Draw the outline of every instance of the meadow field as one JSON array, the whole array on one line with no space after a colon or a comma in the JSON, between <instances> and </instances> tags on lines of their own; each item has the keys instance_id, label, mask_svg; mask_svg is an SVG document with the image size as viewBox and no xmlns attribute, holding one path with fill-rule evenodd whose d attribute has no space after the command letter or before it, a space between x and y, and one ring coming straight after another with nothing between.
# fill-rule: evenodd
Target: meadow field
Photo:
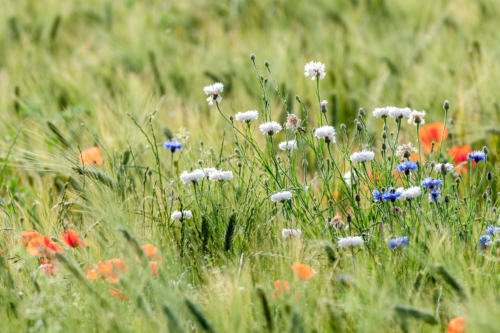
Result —
<instances>
[{"instance_id":1,"label":"meadow field","mask_svg":"<svg viewBox=\"0 0 500 333\"><path fill-rule=\"evenodd\" d=\"M499 205L500 73L499 0L303 0L65 1L1 0L0 11L0 332L450 332L500 332L500 238Z\"/></svg>"}]
</instances>

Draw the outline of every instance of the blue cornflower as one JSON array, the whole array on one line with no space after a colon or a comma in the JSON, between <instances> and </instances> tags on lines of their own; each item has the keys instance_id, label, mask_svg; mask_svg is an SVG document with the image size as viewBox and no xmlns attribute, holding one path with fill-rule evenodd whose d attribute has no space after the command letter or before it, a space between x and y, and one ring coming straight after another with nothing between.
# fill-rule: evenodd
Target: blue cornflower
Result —
<instances>
[{"instance_id":1,"label":"blue cornflower","mask_svg":"<svg viewBox=\"0 0 500 333\"><path fill-rule=\"evenodd\" d=\"M486 153L485 155L484 151L473 151L467 155L467 159L474 161L476 163L481 162L479 161L484 161L486 157Z\"/></svg>"},{"instance_id":2,"label":"blue cornflower","mask_svg":"<svg viewBox=\"0 0 500 333\"><path fill-rule=\"evenodd\" d=\"M375 200L375 202L378 202L382 200L381 194L380 191L379 191L375 189L376 190L373 190L372 194Z\"/></svg>"},{"instance_id":3,"label":"blue cornflower","mask_svg":"<svg viewBox=\"0 0 500 333\"><path fill-rule=\"evenodd\" d=\"M395 200L401 196L402 192L400 191L396 191L393 189L389 191L384 193L382 196L382 199L386 201L386 200L390 200L391 202L395 202Z\"/></svg>"},{"instance_id":4,"label":"blue cornflower","mask_svg":"<svg viewBox=\"0 0 500 333\"><path fill-rule=\"evenodd\" d=\"M500 235L500 227L489 226L486 230L486 233L493 236L498 235Z\"/></svg>"},{"instance_id":5,"label":"blue cornflower","mask_svg":"<svg viewBox=\"0 0 500 333\"><path fill-rule=\"evenodd\" d=\"M437 202L438 200L441 196L441 192L440 190L436 188L437 189L431 189L429 193L429 200L432 202Z\"/></svg>"},{"instance_id":6,"label":"blue cornflower","mask_svg":"<svg viewBox=\"0 0 500 333\"><path fill-rule=\"evenodd\" d=\"M401 237L400 237L392 239L389 240L388 245L391 249L401 249L404 247L408 245L408 238L407 236L403 236Z\"/></svg>"},{"instance_id":7,"label":"blue cornflower","mask_svg":"<svg viewBox=\"0 0 500 333\"><path fill-rule=\"evenodd\" d=\"M428 177L421 181L421 185L425 187L429 187L431 189L436 186L437 186L441 185L442 181L441 179L434 179L430 177Z\"/></svg>"},{"instance_id":8,"label":"blue cornflower","mask_svg":"<svg viewBox=\"0 0 500 333\"><path fill-rule=\"evenodd\" d=\"M490 236L486 235L480 236L478 244L481 251L492 246L492 242Z\"/></svg>"},{"instance_id":9,"label":"blue cornflower","mask_svg":"<svg viewBox=\"0 0 500 333\"><path fill-rule=\"evenodd\" d=\"M399 172L405 172L406 175L409 175L410 171L413 171L418 169L418 167L416 163L412 161L405 161L407 162L403 162L397 165L397 168Z\"/></svg>"},{"instance_id":10,"label":"blue cornflower","mask_svg":"<svg viewBox=\"0 0 500 333\"><path fill-rule=\"evenodd\" d=\"M182 148L182 144L179 141L175 140L169 141L171 140L164 141L163 148L170 149L173 154L176 150L177 150Z\"/></svg>"}]
</instances>

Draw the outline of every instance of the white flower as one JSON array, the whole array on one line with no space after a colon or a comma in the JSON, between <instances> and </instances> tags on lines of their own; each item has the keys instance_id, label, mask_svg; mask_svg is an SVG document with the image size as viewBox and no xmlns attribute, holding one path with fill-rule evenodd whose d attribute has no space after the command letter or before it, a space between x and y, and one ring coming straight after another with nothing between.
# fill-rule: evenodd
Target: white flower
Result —
<instances>
[{"instance_id":1,"label":"white flower","mask_svg":"<svg viewBox=\"0 0 500 333\"><path fill-rule=\"evenodd\" d=\"M454 166L452 164L448 163L443 164L441 163L437 163L434 168L434 169L437 173L441 173L443 165L445 169L445 171L449 172L454 170Z\"/></svg>"},{"instance_id":2,"label":"white flower","mask_svg":"<svg viewBox=\"0 0 500 333\"><path fill-rule=\"evenodd\" d=\"M408 123L417 126L417 124L423 125L425 122L424 118L426 114L426 112L424 111L419 112L419 111L414 110L412 111L411 112L408 121Z\"/></svg>"},{"instance_id":3,"label":"white flower","mask_svg":"<svg viewBox=\"0 0 500 333\"><path fill-rule=\"evenodd\" d=\"M209 174L209 179L213 181L225 181L230 180L233 178L233 174L232 171L228 171L216 170L218 171L214 171Z\"/></svg>"},{"instance_id":4,"label":"white flower","mask_svg":"<svg viewBox=\"0 0 500 333\"><path fill-rule=\"evenodd\" d=\"M295 140L289 140L291 141L286 141L282 142L279 144L279 148L282 150L290 150L297 149L297 145Z\"/></svg>"},{"instance_id":5,"label":"white flower","mask_svg":"<svg viewBox=\"0 0 500 333\"><path fill-rule=\"evenodd\" d=\"M281 131L282 128L280 124L274 121L271 121L260 125L259 127L263 134L273 135Z\"/></svg>"},{"instance_id":6,"label":"white flower","mask_svg":"<svg viewBox=\"0 0 500 333\"><path fill-rule=\"evenodd\" d=\"M186 219L191 219L192 217L192 212L190 211L184 211L180 212L178 211L174 211L171 215L171 219L174 220L180 220L181 218Z\"/></svg>"},{"instance_id":7,"label":"white flower","mask_svg":"<svg viewBox=\"0 0 500 333\"><path fill-rule=\"evenodd\" d=\"M406 117L410 117L411 109L407 107L406 108L402 108L392 107L389 110L389 116L395 118Z\"/></svg>"},{"instance_id":8,"label":"white flower","mask_svg":"<svg viewBox=\"0 0 500 333\"><path fill-rule=\"evenodd\" d=\"M282 231L282 235L284 238L295 237L300 237L302 233L301 230L295 229L283 229Z\"/></svg>"},{"instance_id":9,"label":"white flower","mask_svg":"<svg viewBox=\"0 0 500 333\"><path fill-rule=\"evenodd\" d=\"M331 126L324 126L317 128L314 133L317 138L319 139L323 138L327 143L330 142L336 142L335 135L335 129Z\"/></svg>"},{"instance_id":10,"label":"white flower","mask_svg":"<svg viewBox=\"0 0 500 333\"><path fill-rule=\"evenodd\" d=\"M374 116L378 118L379 117L384 117L382 118L389 116L390 110L394 109L396 107L388 106L386 107L378 108L374 109L373 114Z\"/></svg>"},{"instance_id":11,"label":"white flower","mask_svg":"<svg viewBox=\"0 0 500 333\"><path fill-rule=\"evenodd\" d=\"M357 173L349 171L344 174L344 179L347 185L350 186L351 184L351 177L352 179L352 184L356 184L356 182L358 179Z\"/></svg>"},{"instance_id":12,"label":"white flower","mask_svg":"<svg viewBox=\"0 0 500 333\"><path fill-rule=\"evenodd\" d=\"M350 160L355 163L356 162L365 162L369 160L373 160L374 156L374 153L369 151L363 150L364 151L354 153L350 156Z\"/></svg>"},{"instance_id":13,"label":"white flower","mask_svg":"<svg viewBox=\"0 0 500 333\"><path fill-rule=\"evenodd\" d=\"M325 77L325 65L320 62L316 62L310 61L312 62L307 63L304 68L305 72L305 76L307 77L311 75L312 76L312 80L315 80L318 75L321 80Z\"/></svg>"},{"instance_id":14,"label":"white flower","mask_svg":"<svg viewBox=\"0 0 500 333\"><path fill-rule=\"evenodd\" d=\"M222 99L219 93L223 92L224 85L221 83L216 83L211 85L204 87L204 93L211 96L207 98L207 101L209 105L213 105L213 100L218 101L216 102L220 103Z\"/></svg>"},{"instance_id":15,"label":"white flower","mask_svg":"<svg viewBox=\"0 0 500 333\"><path fill-rule=\"evenodd\" d=\"M403 190L399 199L403 200L408 199L412 199L420 196L422 192L421 193L421 189L419 186L415 186L407 189Z\"/></svg>"},{"instance_id":16,"label":"white flower","mask_svg":"<svg viewBox=\"0 0 500 333\"><path fill-rule=\"evenodd\" d=\"M250 121L258 119L258 111L254 110L256 111L239 112L235 115L235 119L238 121L243 121L249 123Z\"/></svg>"},{"instance_id":17,"label":"white flower","mask_svg":"<svg viewBox=\"0 0 500 333\"><path fill-rule=\"evenodd\" d=\"M204 171L200 169L197 169L191 172L183 171L181 175L180 176L180 180L185 184L193 183L204 178L205 178L206 175Z\"/></svg>"},{"instance_id":18,"label":"white flower","mask_svg":"<svg viewBox=\"0 0 500 333\"><path fill-rule=\"evenodd\" d=\"M287 200L291 200L292 196L292 193L289 191L280 191L282 192L278 192L270 196L272 202L282 202Z\"/></svg>"},{"instance_id":19,"label":"white flower","mask_svg":"<svg viewBox=\"0 0 500 333\"><path fill-rule=\"evenodd\" d=\"M398 146L396 152L396 156L404 156L406 153L408 156L409 157L413 151L415 153L419 151L414 147L413 146L411 142L407 143L409 144L404 144L400 146Z\"/></svg>"},{"instance_id":20,"label":"white flower","mask_svg":"<svg viewBox=\"0 0 500 333\"><path fill-rule=\"evenodd\" d=\"M209 177L211 173L216 172L214 171L218 171L216 170L218 169L211 167L207 168L203 168L203 172L205 173L206 177Z\"/></svg>"},{"instance_id":21,"label":"white flower","mask_svg":"<svg viewBox=\"0 0 500 333\"><path fill-rule=\"evenodd\" d=\"M343 248L353 248L356 246L362 246L364 243L362 237L358 236L353 236L355 237L351 237L339 238L338 245Z\"/></svg>"},{"instance_id":22,"label":"white flower","mask_svg":"<svg viewBox=\"0 0 500 333\"><path fill-rule=\"evenodd\" d=\"M326 105L328 104L327 100L322 100L324 101L321 101L320 105L321 109L326 109Z\"/></svg>"},{"instance_id":23,"label":"white flower","mask_svg":"<svg viewBox=\"0 0 500 333\"><path fill-rule=\"evenodd\" d=\"M286 127L288 129L292 129L296 131L300 126L301 121L297 116L293 114L289 114L287 118Z\"/></svg>"}]
</instances>

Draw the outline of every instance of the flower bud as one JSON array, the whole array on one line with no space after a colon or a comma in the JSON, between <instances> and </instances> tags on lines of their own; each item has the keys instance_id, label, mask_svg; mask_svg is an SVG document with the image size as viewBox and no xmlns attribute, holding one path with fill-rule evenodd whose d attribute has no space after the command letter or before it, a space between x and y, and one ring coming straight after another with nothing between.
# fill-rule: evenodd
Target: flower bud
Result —
<instances>
[{"instance_id":1,"label":"flower bud","mask_svg":"<svg viewBox=\"0 0 500 333\"><path fill-rule=\"evenodd\" d=\"M299 101L300 99L301 98L297 95L294 97L297 98L295 99Z\"/></svg>"},{"instance_id":2,"label":"flower bud","mask_svg":"<svg viewBox=\"0 0 500 333\"><path fill-rule=\"evenodd\" d=\"M488 171L487 176L487 180L490 181L494 178L493 177L491 171Z\"/></svg>"},{"instance_id":3,"label":"flower bud","mask_svg":"<svg viewBox=\"0 0 500 333\"><path fill-rule=\"evenodd\" d=\"M445 100L443 107L445 111L449 110L450 105L448 100Z\"/></svg>"},{"instance_id":4,"label":"flower bud","mask_svg":"<svg viewBox=\"0 0 500 333\"><path fill-rule=\"evenodd\" d=\"M264 77L265 76L261 75L260 76L261 81L264 81Z\"/></svg>"},{"instance_id":5,"label":"flower bud","mask_svg":"<svg viewBox=\"0 0 500 333\"><path fill-rule=\"evenodd\" d=\"M201 167L203 165L203 161L200 159L199 161L198 159L198 163Z\"/></svg>"},{"instance_id":6,"label":"flower bud","mask_svg":"<svg viewBox=\"0 0 500 333\"><path fill-rule=\"evenodd\" d=\"M389 130L389 126L386 124L384 124L383 129L384 131L388 131Z\"/></svg>"},{"instance_id":7,"label":"flower bud","mask_svg":"<svg viewBox=\"0 0 500 333\"><path fill-rule=\"evenodd\" d=\"M403 158L407 158L411 157L411 155L410 151L405 151L403 156L405 157Z\"/></svg>"},{"instance_id":8,"label":"flower bud","mask_svg":"<svg viewBox=\"0 0 500 333\"><path fill-rule=\"evenodd\" d=\"M382 143L381 149L384 151L387 149L387 144L386 143Z\"/></svg>"},{"instance_id":9,"label":"flower bud","mask_svg":"<svg viewBox=\"0 0 500 333\"><path fill-rule=\"evenodd\" d=\"M456 184L458 185L460 183L460 179L458 176L455 180Z\"/></svg>"},{"instance_id":10,"label":"flower bud","mask_svg":"<svg viewBox=\"0 0 500 333\"><path fill-rule=\"evenodd\" d=\"M361 198L359 194L356 194L355 197L356 202L360 202Z\"/></svg>"},{"instance_id":11,"label":"flower bud","mask_svg":"<svg viewBox=\"0 0 500 333\"><path fill-rule=\"evenodd\" d=\"M487 155L489 153L489 149L485 146L483 148L483 152Z\"/></svg>"},{"instance_id":12,"label":"flower bud","mask_svg":"<svg viewBox=\"0 0 500 333\"><path fill-rule=\"evenodd\" d=\"M265 61L264 64L266 67L269 67L270 65L269 61Z\"/></svg>"},{"instance_id":13,"label":"flower bud","mask_svg":"<svg viewBox=\"0 0 500 333\"><path fill-rule=\"evenodd\" d=\"M251 54L250 57L251 60L255 60L256 57L255 54Z\"/></svg>"},{"instance_id":14,"label":"flower bud","mask_svg":"<svg viewBox=\"0 0 500 333\"><path fill-rule=\"evenodd\" d=\"M201 147L202 146L203 147L204 146L204 142L202 139L199 143Z\"/></svg>"},{"instance_id":15,"label":"flower bud","mask_svg":"<svg viewBox=\"0 0 500 333\"><path fill-rule=\"evenodd\" d=\"M358 114L360 118L364 117L365 116L365 112L362 107L361 109L360 107L359 112L359 114Z\"/></svg>"},{"instance_id":16,"label":"flower bud","mask_svg":"<svg viewBox=\"0 0 500 333\"><path fill-rule=\"evenodd\" d=\"M381 136L383 140L384 139L387 139L387 132L385 131L383 131Z\"/></svg>"},{"instance_id":17,"label":"flower bud","mask_svg":"<svg viewBox=\"0 0 500 333\"><path fill-rule=\"evenodd\" d=\"M482 197L484 200L487 199L488 195L485 191L482 196Z\"/></svg>"},{"instance_id":18,"label":"flower bud","mask_svg":"<svg viewBox=\"0 0 500 333\"><path fill-rule=\"evenodd\" d=\"M240 162L237 163L238 168L241 168L242 167L242 163Z\"/></svg>"},{"instance_id":19,"label":"flower bud","mask_svg":"<svg viewBox=\"0 0 500 333\"><path fill-rule=\"evenodd\" d=\"M497 211L497 207L493 207L492 209L493 213L495 213L496 215Z\"/></svg>"},{"instance_id":20,"label":"flower bud","mask_svg":"<svg viewBox=\"0 0 500 333\"><path fill-rule=\"evenodd\" d=\"M357 122L356 127L357 131L361 132L362 130L362 124L359 122Z\"/></svg>"},{"instance_id":21,"label":"flower bud","mask_svg":"<svg viewBox=\"0 0 500 333\"><path fill-rule=\"evenodd\" d=\"M448 193L446 196L445 194L444 201L445 203L449 203L451 199L451 197Z\"/></svg>"},{"instance_id":22,"label":"flower bud","mask_svg":"<svg viewBox=\"0 0 500 333\"><path fill-rule=\"evenodd\" d=\"M341 130L345 131L346 129L346 125L345 124L341 124L340 126Z\"/></svg>"},{"instance_id":23,"label":"flower bud","mask_svg":"<svg viewBox=\"0 0 500 333\"><path fill-rule=\"evenodd\" d=\"M239 148L235 148L234 151L235 154L240 155L240 151Z\"/></svg>"},{"instance_id":24,"label":"flower bud","mask_svg":"<svg viewBox=\"0 0 500 333\"><path fill-rule=\"evenodd\" d=\"M449 123L450 125L454 125L455 123L455 122L454 118L450 117L449 119Z\"/></svg>"},{"instance_id":25,"label":"flower bud","mask_svg":"<svg viewBox=\"0 0 500 333\"><path fill-rule=\"evenodd\" d=\"M232 123L234 121L234 117L231 115L229 118Z\"/></svg>"},{"instance_id":26,"label":"flower bud","mask_svg":"<svg viewBox=\"0 0 500 333\"><path fill-rule=\"evenodd\" d=\"M349 214L348 214L346 219L348 223L352 222L352 216Z\"/></svg>"},{"instance_id":27,"label":"flower bud","mask_svg":"<svg viewBox=\"0 0 500 333\"><path fill-rule=\"evenodd\" d=\"M303 168L307 168L308 166L308 162L305 158L304 160L303 158L302 165Z\"/></svg>"}]
</instances>

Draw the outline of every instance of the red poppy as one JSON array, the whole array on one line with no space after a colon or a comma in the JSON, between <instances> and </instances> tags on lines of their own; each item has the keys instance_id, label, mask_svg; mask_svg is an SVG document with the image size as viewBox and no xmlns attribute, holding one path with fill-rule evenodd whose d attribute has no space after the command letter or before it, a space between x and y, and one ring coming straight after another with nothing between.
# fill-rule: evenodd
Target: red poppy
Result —
<instances>
[{"instance_id":1,"label":"red poppy","mask_svg":"<svg viewBox=\"0 0 500 333\"><path fill-rule=\"evenodd\" d=\"M314 276L316 272L309 266L298 262L294 262L291 268L295 274L298 280L302 281L306 281L310 279Z\"/></svg>"},{"instance_id":2,"label":"red poppy","mask_svg":"<svg viewBox=\"0 0 500 333\"><path fill-rule=\"evenodd\" d=\"M98 278L102 278L111 283L116 283L120 281L120 275L126 272L127 268L124 262L120 259L111 259L103 263L100 262L92 267L91 269L85 268L87 275L86 274L87 279L93 280Z\"/></svg>"},{"instance_id":3,"label":"red poppy","mask_svg":"<svg viewBox=\"0 0 500 333\"><path fill-rule=\"evenodd\" d=\"M451 320L448 325L448 333L465 333L466 331L464 319L463 317L458 317Z\"/></svg>"},{"instance_id":4,"label":"red poppy","mask_svg":"<svg viewBox=\"0 0 500 333\"><path fill-rule=\"evenodd\" d=\"M34 239L35 238L42 237L42 236L38 231L34 230L29 230L21 232L18 242L25 247L27 247L30 240Z\"/></svg>"},{"instance_id":5,"label":"red poppy","mask_svg":"<svg viewBox=\"0 0 500 333\"><path fill-rule=\"evenodd\" d=\"M68 230L60 235L61 241L67 246L75 248L79 246L85 247L87 246L79 237L78 233L72 229L68 229Z\"/></svg>"},{"instance_id":6,"label":"red poppy","mask_svg":"<svg viewBox=\"0 0 500 333\"><path fill-rule=\"evenodd\" d=\"M110 294L114 296L115 298L126 301L126 302L130 302L130 300L127 296L122 293L124 292L116 287L112 288L114 289L109 289Z\"/></svg>"},{"instance_id":7,"label":"red poppy","mask_svg":"<svg viewBox=\"0 0 500 333\"><path fill-rule=\"evenodd\" d=\"M150 263L150 267L151 273L154 277L158 277L158 264L157 262L151 261Z\"/></svg>"},{"instance_id":8,"label":"red poppy","mask_svg":"<svg viewBox=\"0 0 500 333\"><path fill-rule=\"evenodd\" d=\"M448 137L448 129L444 128L444 124L440 122L435 123L427 124L423 126L420 130L419 135L420 142L424 143L425 152L430 154L433 140L435 143L435 150L440 142ZM443 133L443 127L444 129L444 136Z\"/></svg>"},{"instance_id":9,"label":"red poppy","mask_svg":"<svg viewBox=\"0 0 500 333\"><path fill-rule=\"evenodd\" d=\"M272 298L276 298L285 293L285 292L289 292L291 288L291 286L289 282L285 280L277 280L276 282L275 280L275 285L276 289L274 290L272 294Z\"/></svg>"},{"instance_id":10,"label":"red poppy","mask_svg":"<svg viewBox=\"0 0 500 333\"><path fill-rule=\"evenodd\" d=\"M104 162L99 148L97 147L90 147L90 148L83 150L80 156L79 157L80 161L86 164L87 165L92 165L94 164L99 166L100 165Z\"/></svg>"},{"instance_id":11,"label":"red poppy","mask_svg":"<svg viewBox=\"0 0 500 333\"><path fill-rule=\"evenodd\" d=\"M145 253L149 261L150 260L156 260L160 264L162 263L162 259L158 252L158 250L154 245L150 244L146 244L146 245L141 246L141 248ZM139 259L137 255L136 257L136 261L139 262Z\"/></svg>"},{"instance_id":12,"label":"red poppy","mask_svg":"<svg viewBox=\"0 0 500 333\"><path fill-rule=\"evenodd\" d=\"M41 270L45 275L49 276L53 276L59 273L59 269L54 263L50 261L46 261L43 259L41 259Z\"/></svg>"},{"instance_id":13,"label":"red poppy","mask_svg":"<svg viewBox=\"0 0 500 333\"><path fill-rule=\"evenodd\" d=\"M448 153L450 157L454 159L454 163L456 167L457 166L464 162L468 160L467 158L468 154L472 151L471 147L467 145L462 145L464 146L456 146L449 149ZM456 168L456 172L461 172L461 170L467 170L467 163Z\"/></svg>"},{"instance_id":14,"label":"red poppy","mask_svg":"<svg viewBox=\"0 0 500 333\"><path fill-rule=\"evenodd\" d=\"M56 259L56 252L64 253L64 250L57 244L51 241L50 236L43 236L34 238L29 241L27 248L28 251L31 255L51 259Z\"/></svg>"}]
</instances>

